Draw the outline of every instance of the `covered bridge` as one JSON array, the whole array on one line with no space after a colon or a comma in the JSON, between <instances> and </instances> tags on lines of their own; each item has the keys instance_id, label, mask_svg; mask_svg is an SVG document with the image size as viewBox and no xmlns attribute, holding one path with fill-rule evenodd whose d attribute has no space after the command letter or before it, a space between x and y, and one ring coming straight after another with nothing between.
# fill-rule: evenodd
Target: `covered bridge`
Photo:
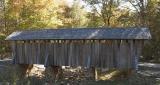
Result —
<instances>
[{"instance_id":1,"label":"covered bridge","mask_svg":"<svg viewBox=\"0 0 160 85\"><path fill-rule=\"evenodd\" d=\"M14 64L43 64L46 66L75 66L94 67L107 68L128 69L136 69L138 61L138 57L141 56L141 52L143 44L143 42L149 39L151 39L151 35L149 29L147 28L79 28L75 29L50 29L36 30L20 31L14 32L5 39L11 41L12 45L13 60Z\"/></svg>"}]
</instances>

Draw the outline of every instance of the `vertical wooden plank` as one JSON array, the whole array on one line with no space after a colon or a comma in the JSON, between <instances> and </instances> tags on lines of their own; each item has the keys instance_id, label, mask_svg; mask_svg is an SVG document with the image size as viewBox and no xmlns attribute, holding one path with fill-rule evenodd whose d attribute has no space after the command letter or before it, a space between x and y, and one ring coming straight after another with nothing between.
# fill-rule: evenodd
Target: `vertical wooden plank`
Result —
<instances>
[{"instance_id":1,"label":"vertical wooden plank","mask_svg":"<svg viewBox=\"0 0 160 85\"><path fill-rule=\"evenodd\" d=\"M32 48L33 41L31 39L29 42L29 49L28 47L29 51L28 49L29 55L29 64L33 64L33 60L34 62L33 58L34 59L33 57L33 51L32 50L33 46Z\"/></svg>"},{"instance_id":2,"label":"vertical wooden plank","mask_svg":"<svg viewBox=\"0 0 160 85\"><path fill-rule=\"evenodd\" d=\"M24 56L25 54L24 59L24 63L27 63L28 58L27 51L27 41L24 41Z\"/></svg>"},{"instance_id":3,"label":"vertical wooden plank","mask_svg":"<svg viewBox=\"0 0 160 85\"><path fill-rule=\"evenodd\" d=\"M86 57L86 65L89 69L91 61L91 45L90 40L87 40L86 45L86 50L87 48L86 52L87 50Z\"/></svg>"},{"instance_id":4,"label":"vertical wooden plank","mask_svg":"<svg viewBox=\"0 0 160 85\"><path fill-rule=\"evenodd\" d=\"M85 64L85 40L82 40L82 45L83 43L82 48L82 59L81 57L82 61L82 65L84 68Z\"/></svg>"},{"instance_id":5,"label":"vertical wooden plank","mask_svg":"<svg viewBox=\"0 0 160 85\"><path fill-rule=\"evenodd\" d=\"M25 52L24 54L25 50L25 45L23 40L22 42L22 55L23 57L22 62L25 63L24 59L25 57Z\"/></svg>"},{"instance_id":6,"label":"vertical wooden plank","mask_svg":"<svg viewBox=\"0 0 160 85\"><path fill-rule=\"evenodd\" d=\"M17 58L17 63L19 64L20 63L19 50L19 42L17 41L16 45L17 43L16 47L17 46L16 50Z\"/></svg>"},{"instance_id":7,"label":"vertical wooden plank","mask_svg":"<svg viewBox=\"0 0 160 85\"><path fill-rule=\"evenodd\" d=\"M129 56L128 58L129 54L129 51L127 43L127 40L123 40L124 42L123 41L125 51L124 52L125 65L125 67L123 68L128 69L129 68L128 64L129 66Z\"/></svg>"},{"instance_id":8,"label":"vertical wooden plank","mask_svg":"<svg viewBox=\"0 0 160 85\"><path fill-rule=\"evenodd\" d=\"M54 45L54 60L53 58L54 62L53 64L55 65L56 63L56 56L57 58L56 51L57 44L55 40Z\"/></svg>"},{"instance_id":9,"label":"vertical wooden plank","mask_svg":"<svg viewBox=\"0 0 160 85\"><path fill-rule=\"evenodd\" d=\"M11 45L12 47L12 52L13 64L16 64L17 62L17 55L16 50L17 46L16 45L16 41L12 41Z\"/></svg>"},{"instance_id":10,"label":"vertical wooden plank","mask_svg":"<svg viewBox=\"0 0 160 85\"><path fill-rule=\"evenodd\" d=\"M91 65L91 55L92 57L91 52L91 40L89 40L88 47L89 51L88 58L89 56L88 60L89 58L88 62L88 66L90 69Z\"/></svg>"},{"instance_id":11,"label":"vertical wooden plank","mask_svg":"<svg viewBox=\"0 0 160 85\"><path fill-rule=\"evenodd\" d=\"M92 39L91 44L91 60L90 67L94 67L95 63L95 43Z\"/></svg>"},{"instance_id":12,"label":"vertical wooden plank","mask_svg":"<svg viewBox=\"0 0 160 85\"><path fill-rule=\"evenodd\" d=\"M136 40L135 43L136 47L136 51L135 62L135 68L136 72L138 69L138 64L139 58L141 55L142 47L142 43L144 43L140 40Z\"/></svg>"},{"instance_id":13,"label":"vertical wooden plank","mask_svg":"<svg viewBox=\"0 0 160 85\"><path fill-rule=\"evenodd\" d=\"M48 40L45 40L44 44L45 42L45 49L44 53L45 51L44 55L45 55L44 57L45 61L44 59L44 64L45 66L49 66L50 63L49 58L49 50L50 44Z\"/></svg>"},{"instance_id":14,"label":"vertical wooden plank","mask_svg":"<svg viewBox=\"0 0 160 85\"><path fill-rule=\"evenodd\" d=\"M64 65L64 55L63 57L64 53L64 46L63 42L65 41L61 40L61 45L60 43L61 47L60 49L61 49L60 53L61 51L60 55L61 53L61 60L60 58L61 64L60 66L62 66Z\"/></svg>"},{"instance_id":15,"label":"vertical wooden plank","mask_svg":"<svg viewBox=\"0 0 160 85\"><path fill-rule=\"evenodd\" d=\"M128 61L127 59L128 62L127 65L127 69L131 69L131 60L132 62L131 57L132 55L131 54L132 50L131 52L130 40L126 40L126 44L127 56Z\"/></svg>"},{"instance_id":16,"label":"vertical wooden plank","mask_svg":"<svg viewBox=\"0 0 160 85\"><path fill-rule=\"evenodd\" d=\"M58 56L57 55L58 59L57 65L60 66L62 65L62 60L61 62L62 56L62 52L61 48L62 48L61 42L62 41L58 40L58 54L57 52Z\"/></svg>"},{"instance_id":17,"label":"vertical wooden plank","mask_svg":"<svg viewBox=\"0 0 160 85\"><path fill-rule=\"evenodd\" d=\"M39 41L35 40L34 47L35 59L34 63L35 62L37 64L39 63L37 62L38 60L38 55L37 57L38 49L38 42Z\"/></svg>"},{"instance_id":18,"label":"vertical wooden plank","mask_svg":"<svg viewBox=\"0 0 160 85\"><path fill-rule=\"evenodd\" d=\"M21 41L18 41L18 50L16 51L18 51L19 63L21 64L25 63L23 61L22 49L22 45L23 46Z\"/></svg>"},{"instance_id":19,"label":"vertical wooden plank","mask_svg":"<svg viewBox=\"0 0 160 85\"><path fill-rule=\"evenodd\" d=\"M69 49L69 59L68 57L69 61L68 59L69 63L69 66L73 65L72 64L72 58L73 52L72 54L73 50L73 41L71 41Z\"/></svg>"},{"instance_id":20,"label":"vertical wooden plank","mask_svg":"<svg viewBox=\"0 0 160 85\"><path fill-rule=\"evenodd\" d=\"M110 45L111 43L110 47L110 51L109 49L110 53L109 51L110 55L110 60L111 58L110 63L110 68L114 68L114 63L113 65L114 61L114 49L113 51L114 47L113 44L114 46L113 41L110 40Z\"/></svg>"},{"instance_id":21,"label":"vertical wooden plank","mask_svg":"<svg viewBox=\"0 0 160 85\"><path fill-rule=\"evenodd\" d=\"M131 53L132 57L131 55L132 63L132 67L135 71L136 68L135 63L135 58L136 54L135 56L136 52L135 40L132 40L130 41L131 45Z\"/></svg>"},{"instance_id":22,"label":"vertical wooden plank","mask_svg":"<svg viewBox=\"0 0 160 85\"><path fill-rule=\"evenodd\" d=\"M103 61L105 65L102 67L106 68L109 68L110 66L110 61L111 63L110 58L111 57L110 54L111 54L110 51L111 50L109 41L107 39L106 41L103 47L102 46L103 50L103 55L104 59L102 60L107 60L105 62Z\"/></svg>"},{"instance_id":23,"label":"vertical wooden plank","mask_svg":"<svg viewBox=\"0 0 160 85\"><path fill-rule=\"evenodd\" d=\"M95 40L95 67L99 67L100 55L100 45L99 40Z\"/></svg>"},{"instance_id":24,"label":"vertical wooden plank","mask_svg":"<svg viewBox=\"0 0 160 85\"><path fill-rule=\"evenodd\" d=\"M103 68L103 47L102 40L100 40L100 44L99 47L100 45L99 53L100 51L99 55L99 59L100 59L99 63L99 67L102 68Z\"/></svg>"},{"instance_id":25,"label":"vertical wooden plank","mask_svg":"<svg viewBox=\"0 0 160 85\"><path fill-rule=\"evenodd\" d=\"M115 49L116 55L116 68L120 69L120 63L119 65L120 61L119 62L120 54L120 40L116 40L116 45Z\"/></svg>"},{"instance_id":26,"label":"vertical wooden plank","mask_svg":"<svg viewBox=\"0 0 160 85\"><path fill-rule=\"evenodd\" d=\"M26 49L27 54L26 52L27 56L27 63L28 65L31 61L30 60L31 56L30 58L30 41L27 41L27 47L26 45L27 51Z\"/></svg>"},{"instance_id":27,"label":"vertical wooden plank","mask_svg":"<svg viewBox=\"0 0 160 85\"><path fill-rule=\"evenodd\" d=\"M67 50L67 44L65 39L63 42L64 47L63 48L64 53L63 51L63 57L64 61L63 62L63 66L67 66L66 61L68 57Z\"/></svg>"},{"instance_id":28,"label":"vertical wooden plank","mask_svg":"<svg viewBox=\"0 0 160 85\"><path fill-rule=\"evenodd\" d=\"M33 60L33 64L37 64L37 63L36 60L37 62L37 58L36 54L37 48L36 49L37 45L36 47L37 44L35 40L34 40L32 44L32 54Z\"/></svg>"},{"instance_id":29,"label":"vertical wooden plank","mask_svg":"<svg viewBox=\"0 0 160 85\"><path fill-rule=\"evenodd\" d=\"M40 46L41 48L41 43L39 39L37 42L37 49L36 53L37 57L37 64L40 64L40 58L41 54L40 56L41 49Z\"/></svg>"},{"instance_id":30,"label":"vertical wooden plank","mask_svg":"<svg viewBox=\"0 0 160 85\"><path fill-rule=\"evenodd\" d=\"M73 48L72 55L73 53L72 60L72 66L75 67L76 63L76 50L77 52L76 47L76 40L73 40L74 45L73 43Z\"/></svg>"},{"instance_id":31,"label":"vertical wooden plank","mask_svg":"<svg viewBox=\"0 0 160 85\"><path fill-rule=\"evenodd\" d=\"M82 66L83 64L83 40L81 40L79 44L79 65Z\"/></svg>"},{"instance_id":32,"label":"vertical wooden plank","mask_svg":"<svg viewBox=\"0 0 160 85\"><path fill-rule=\"evenodd\" d=\"M42 40L40 40L40 53L39 60L40 64L44 64L43 60L45 55L44 56L45 52L45 42Z\"/></svg>"},{"instance_id":33,"label":"vertical wooden plank","mask_svg":"<svg viewBox=\"0 0 160 85\"><path fill-rule=\"evenodd\" d=\"M57 54L59 54L58 50L59 52L59 45L58 40L56 40L55 51L55 64L53 65L58 65L59 55Z\"/></svg>"},{"instance_id":34,"label":"vertical wooden plank","mask_svg":"<svg viewBox=\"0 0 160 85\"><path fill-rule=\"evenodd\" d=\"M113 65L115 69L117 66L116 62L117 52L116 53L117 45L117 40L114 40L113 43Z\"/></svg>"},{"instance_id":35,"label":"vertical wooden plank","mask_svg":"<svg viewBox=\"0 0 160 85\"><path fill-rule=\"evenodd\" d=\"M124 40L121 40L120 49L120 56L119 60L120 64L119 62L120 66L120 69L125 69L126 65L126 61L125 54L126 51L125 42Z\"/></svg>"},{"instance_id":36,"label":"vertical wooden plank","mask_svg":"<svg viewBox=\"0 0 160 85\"><path fill-rule=\"evenodd\" d=\"M54 42L55 41L51 40L49 42L50 46L49 44L49 63L50 65L54 65Z\"/></svg>"},{"instance_id":37,"label":"vertical wooden plank","mask_svg":"<svg viewBox=\"0 0 160 85\"><path fill-rule=\"evenodd\" d=\"M57 56L58 54L57 59L58 59L57 62L57 66L61 65L61 47L62 47L60 42L62 41L58 40L58 45Z\"/></svg>"},{"instance_id":38,"label":"vertical wooden plank","mask_svg":"<svg viewBox=\"0 0 160 85\"><path fill-rule=\"evenodd\" d=\"M34 42L35 44L34 40L31 40L30 43L30 61L33 61L29 64L35 64L34 60L35 62L35 55L34 51L35 47L34 49Z\"/></svg>"},{"instance_id":39,"label":"vertical wooden plank","mask_svg":"<svg viewBox=\"0 0 160 85\"><path fill-rule=\"evenodd\" d=\"M58 66L59 58L59 43L57 39L56 48L56 64L54 65Z\"/></svg>"},{"instance_id":40,"label":"vertical wooden plank","mask_svg":"<svg viewBox=\"0 0 160 85\"><path fill-rule=\"evenodd\" d=\"M78 40L76 40L75 43L75 55L74 56L75 60L75 64L74 64L77 68L78 64Z\"/></svg>"}]
</instances>

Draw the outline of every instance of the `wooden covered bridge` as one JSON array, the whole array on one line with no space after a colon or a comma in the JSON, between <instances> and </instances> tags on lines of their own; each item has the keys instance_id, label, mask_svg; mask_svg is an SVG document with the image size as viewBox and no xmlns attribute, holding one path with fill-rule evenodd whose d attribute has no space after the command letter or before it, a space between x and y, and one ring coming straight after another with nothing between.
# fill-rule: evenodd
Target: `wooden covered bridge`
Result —
<instances>
[{"instance_id":1,"label":"wooden covered bridge","mask_svg":"<svg viewBox=\"0 0 160 85\"><path fill-rule=\"evenodd\" d=\"M127 69L131 69L135 70L137 68L138 58L141 54L142 47L145 41L152 38L149 29L147 28L79 28L77 29L48 29L28 31L20 31L14 32L5 39L11 41L12 45L12 50L13 60L14 64L42 64L46 66L78 66L89 67L108 68Z\"/></svg>"}]
</instances>

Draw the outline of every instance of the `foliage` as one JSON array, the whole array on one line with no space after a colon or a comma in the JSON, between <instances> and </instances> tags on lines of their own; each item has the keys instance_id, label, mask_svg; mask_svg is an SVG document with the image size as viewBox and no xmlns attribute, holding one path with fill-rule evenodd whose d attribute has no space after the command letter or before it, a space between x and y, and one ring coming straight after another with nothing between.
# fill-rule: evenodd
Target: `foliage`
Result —
<instances>
[{"instance_id":1,"label":"foliage","mask_svg":"<svg viewBox=\"0 0 160 85\"><path fill-rule=\"evenodd\" d=\"M88 16L87 17L89 18L88 27L99 27L103 26L103 21L101 21L101 18L95 13L97 12L92 12L94 13L88 13Z\"/></svg>"},{"instance_id":2,"label":"foliage","mask_svg":"<svg viewBox=\"0 0 160 85\"><path fill-rule=\"evenodd\" d=\"M2 40L3 40L7 37L3 34L0 34L0 44L1 42L0 49L0 57L1 55L1 54L6 52L7 47L2 44Z\"/></svg>"},{"instance_id":3,"label":"foliage","mask_svg":"<svg viewBox=\"0 0 160 85\"><path fill-rule=\"evenodd\" d=\"M71 13L71 17L73 21L72 22L72 27L82 27L86 26L86 20L87 22L86 17L86 12L82 6L80 4L80 0L76 0L78 1L74 1L74 2L71 9L72 10Z\"/></svg>"},{"instance_id":4,"label":"foliage","mask_svg":"<svg viewBox=\"0 0 160 85\"><path fill-rule=\"evenodd\" d=\"M63 26L60 27L66 27L75 28L73 27L81 28L79 27L83 28L81 27L86 27L88 23L86 22L88 22L87 13L83 6L83 5L80 4L80 0L74 0L73 5L70 7L69 7L65 5L63 5L63 10L64 10L62 14L61 13L60 17L63 22Z\"/></svg>"},{"instance_id":5,"label":"foliage","mask_svg":"<svg viewBox=\"0 0 160 85\"><path fill-rule=\"evenodd\" d=\"M58 3L54 2L56 1L50 0L22 0L24 1L20 0L8 0L6 10L6 18L9 20L11 20L15 22L17 24L14 24L16 29L26 29L31 28L29 29L34 28L55 28L61 25L62 25L62 23L60 19L59 20L57 16L58 8ZM9 27L8 29L10 29Z\"/></svg>"},{"instance_id":6,"label":"foliage","mask_svg":"<svg viewBox=\"0 0 160 85\"><path fill-rule=\"evenodd\" d=\"M143 53L145 62L146 61L152 60L150 61L154 62L160 62L160 38L159 33L160 35L160 28L159 30L160 24L159 25L160 21L160 11L159 6L160 8L160 2L156 1L149 0L149 2L146 9L147 11L147 19L146 17L148 25L150 28L152 35L152 39L149 43L148 42L144 48L144 52Z\"/></svg>"},{"instance_id":7,"label":"foliage","mask_svg":"<svg viewBox=\"0 0 160 85\"><path fill-rule=\"evenodd\" d=\"M114 13L113 13L116 9L118 5L118 3L114 0L84 0L85 2L89 4L92 9L93 13L96 13L100 18L102 22L103 20L103 26L112 26L111 20L112 21L114 21L110 19L113 17L114 17Z\"/></svg>"}]
</instances>

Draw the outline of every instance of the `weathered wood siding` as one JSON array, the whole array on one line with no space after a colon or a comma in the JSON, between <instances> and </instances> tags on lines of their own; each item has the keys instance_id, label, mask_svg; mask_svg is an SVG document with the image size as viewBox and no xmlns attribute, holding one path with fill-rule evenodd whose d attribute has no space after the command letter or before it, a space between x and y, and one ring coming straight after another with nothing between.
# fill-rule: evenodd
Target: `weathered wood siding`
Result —
<instances>
[{"instance_id":1,"label":"weathered wood siding","mask_svg":"<svg viewBox=\"0 0 160 85\"><path fill-rule=\"evenodd\" d=\"M135 69L137 68L138 58L141 54L141 50L143 42L142 40L34 40L32 41L13 41L12 44L13 53L14 61L15 64L43 64L46 66L52 65L61 66L75 66L94 67L109 68L128 69Z\"/></svg>"}]
</instances>

